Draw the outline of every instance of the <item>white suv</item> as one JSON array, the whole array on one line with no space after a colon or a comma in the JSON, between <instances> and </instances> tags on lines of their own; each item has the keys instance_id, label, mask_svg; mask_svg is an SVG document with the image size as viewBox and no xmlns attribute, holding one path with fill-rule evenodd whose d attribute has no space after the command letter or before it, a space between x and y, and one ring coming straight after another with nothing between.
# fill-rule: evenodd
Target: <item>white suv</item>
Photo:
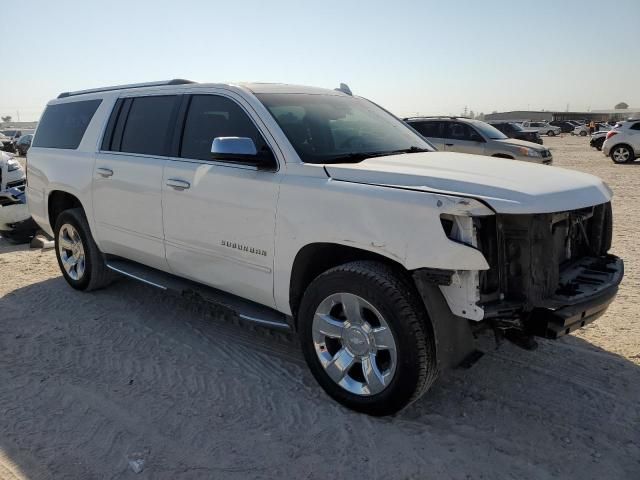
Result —
<instances>
[{"instance_id":1,"label":"white suv","mask_svg":"<svg viewBox=\"0 0 640 480\"><path fill-rule=\"evenodd\" d=\"M559 337L596 319L614 298L623 274L623 261L607 253L611 244L611 192L599 178L577 172L497 158L435 151L406 124L370 101L351 95L347 87L339 91L275 84L195 84L184 80L64 93L47 105L28 155L28 206L35 221L55 238L55 250L63 276L73 288L87 291L106 286L117 272L166 290L193 291L236 312L240 318L272 327L296 330L311 372L329 395L350 408L376 415L395 413L426 391L442 369L476 357L472 331L491 327L511 338Z\"/></svg>"},{"instance_id":2,"label":"white suv","mask_svg":"<svg viewBox=\"0 0 640 480\"><path fill-rule=\"evenodd\" d=\"M625 163L634 161L636 157L640 154L640 120L631 120L620 122L611 130L607 133L606 138L602 146L602 152L609 157L616 163Z\"/></svg>"},{"instance_id":3,"label":"white suv","mask_svg":"<svg viewBox=\"0 0 640 480\"><path fill-rule=\"evenodd\" d=\"M537 130L540 135L555 136L561 134L561 128L556 126L551 125L546 122L536 122L526 121L522 123L523 128L532 129Z\"/></svg>"}]
</instances>

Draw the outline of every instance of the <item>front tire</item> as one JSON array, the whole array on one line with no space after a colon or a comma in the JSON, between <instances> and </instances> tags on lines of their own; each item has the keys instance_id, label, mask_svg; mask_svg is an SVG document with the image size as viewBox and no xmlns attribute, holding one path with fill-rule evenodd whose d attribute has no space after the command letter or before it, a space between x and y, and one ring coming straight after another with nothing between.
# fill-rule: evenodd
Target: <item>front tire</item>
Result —
<instances>
[{"instance_id":1,"label":"front tire","mask_svg":"<svg viewBox=\"0 0 640 480\"><path fill-rule=\"evenodd\" d=\"M583 130L580 132L580 136L584 137L587 136L587 132Z\"/></svg>"},{"instance_id":2,"label":"front tire","mask_svg":"<svg viewBox=\"0 0 640 480\"><path fill-rule=\"evenodd\" d=\"M551 130L547 132L547 135L551 137L555 136L555 132Z\"/></svg>"},{"instance_id":3,"label":"front tire","mask_svg":"<svg viewBox=\"0 0 640 480\"><path fill-rule=\"evenodd\" d=\"M63 212L57 217L54 232L56 255L61 272L68 284L76 290L89 291L101 288L109 284L112 276L105 263L104 256L95 243L91 234L89 226L82 208L75 208Z\"/></svg>"},{"instance_id":4,"label":"front tire","mask_svg":"<svg viewBox=\"0 0 640 480\"><path fill-rule=\"evenodd\" d=\"M299 311L299 330L303 353L312 373L320 385L333 399L354 410L376 416L393 414L417 399L430 387L437 377L437 365L434 334L424 306L411 280L401 271L375 261L356 261L330 269L315 279L304 294Z\"/></svg>"},{"instance_id":5,"label":"front tire","mask_svg":"<svg viewBox=\"0 0 640 480\"><path fill-rule=\"evenodd\" d=\"M625 145L618 145L611 149L610 153L610 157L614 163L621 164L633 161L634 159L634 152L629 146Z\"/></svg>"}]
</instances>

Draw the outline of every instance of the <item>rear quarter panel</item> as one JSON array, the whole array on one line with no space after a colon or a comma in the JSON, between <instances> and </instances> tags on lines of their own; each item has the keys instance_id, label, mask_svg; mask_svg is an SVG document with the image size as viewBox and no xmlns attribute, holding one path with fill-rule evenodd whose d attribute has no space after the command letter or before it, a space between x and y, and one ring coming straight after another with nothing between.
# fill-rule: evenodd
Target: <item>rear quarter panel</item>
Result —
<instances>
[{"instance_id":1,"label":"rear quarter panel","mask_svg":"<svg viewBox=\"0 0 640 480\"><path fill-rule=\"evenodd\" d=\"M30 213L39 226L49 234L53 234L48 213L48 201L51 193L58 190L72 194L79 199L84 209L92 231L94 230L92 197L91 192L95 156L106 122L115 102L116 95L111 94L101 95L82 95L82 100L101 99L102 101L89 124L77 149L65 149L34 147L30 147L27 165L27 176L28 182L27 197ZM65 99L51 101L48 105L80 100L73 97ZM36 129L35 140L38 133Z\"/></svg>"}]
</instances>

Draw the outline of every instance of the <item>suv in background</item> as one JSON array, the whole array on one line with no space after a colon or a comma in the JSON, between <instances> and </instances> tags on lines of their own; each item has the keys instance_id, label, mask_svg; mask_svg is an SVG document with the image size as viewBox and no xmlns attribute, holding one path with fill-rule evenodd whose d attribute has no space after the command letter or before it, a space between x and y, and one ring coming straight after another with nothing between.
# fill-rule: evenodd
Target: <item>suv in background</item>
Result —
<instances>
[{"instance_id":1,"label":"suv in background","mask_svg":"<svg viewBox=\"0 0 640 480\"><path fill-rule=\"evenodd\" d=\"M526 121L522 123L522 127L526 129L534 129L538 131L542 135L553 136L561 134L561 128L556 126L551 125L546 122L536 122Z\"/></svg>"},{"instance_id":2,"label":"suv in background","mask_svg":"<svg viewBox=\"0 0 640 480\"><path fill-rule=\"evenodd\" d=\"M543 141L539 133L536 129L524 129L518 123L505 121L492 121L488 123L503 133L508 137L535 143L542 145Z\"/></svg>"},{"instance_id":3,"label":"suv in background","mask_svg":"<svg viewBox=\"0 0 640 480\"><path fill-rule=\"evenodd\" d=\"M640 152L640 119L620 122L611 130L607 133L606 138L602 146L602 152L611 158L614 163L625 163L634 161Z\"/></svg>"},{"instance_id":4,"label":"suv in background","mask_svg":"<svg viewBox=\"0 0 640 480\"><path fill-rule=\"evenodd\" d=\"M351 408L374 415L392 414L420 397L444 368L478 357L471 332L484 327L532 338L533 334L555 339L591 322L603 313L615 296L623 274L623 261L608 253L612 236L611 191L599 178L578 172L503 159L436 151L411 128L374 103L353 95L344 84L338 91L277 84L201 84L178 80L64 93L46 106L29 152L27 193L29 211L41 228L55 237L55 253L64 279L74 289L88 291L107 286L117 273L162 289L196 293L235 312L239 318L270 327L298 331L302 352L315 378L331 397ZM478 130L498 131L483 123ZM468 128L466 120L452 129Z\"/></svg>"},{"instance_id":5,"label":"suv in background","mask_svg":"<svg viewBox=\"0 0 640 480\"><path fill-rule=\"evenodd\" d=\"M403 119L439 150L490 156L551 165L553 160L549 150L535 143L510 138L491 125L482 121L459 117L416 117Z\"/></svg>"}]
</instances>

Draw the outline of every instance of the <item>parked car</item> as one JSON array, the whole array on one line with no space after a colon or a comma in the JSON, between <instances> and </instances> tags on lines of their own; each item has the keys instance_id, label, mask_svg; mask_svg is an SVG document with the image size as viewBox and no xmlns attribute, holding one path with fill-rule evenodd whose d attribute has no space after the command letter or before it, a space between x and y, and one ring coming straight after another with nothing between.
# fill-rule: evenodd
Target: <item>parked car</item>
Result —
<instances>
[{"instance_id":1,"label":"parked car","mask_svg":"<svg viewBox=\"0 0 640 480\"><path fill-rule=\"evenodd\" d=\"M0 192L0 237L4 238L12 243L25 243L30 241L35 235L37 231L37 225L30 215L26 202L25 187L14 187Z\"/></svg>"},{"instance_id":2,"label":"parked car","mask_svg":"<svg viewBox=\"0 0 640 480\"><path fill-rule=\"evenodd\" d=\"M0 192L15 187L24 186L26 177L25 172L20 163L10 155L0 151Z\"/></svg>"},{"instance_id":3,"label":"parked car","mask_svg":"<svg viewBox=\"0 0 640 480\"><path fill-rule=\"evenodd\" d=\"M607 135L608 131L598 131L593 134L590 140L590 146L600 151L605 140Z\"/></svg>"},{"instance_id":4,"label":"parked car","mask_svg":"<svg viewBox=\"0 0 640 480\"><path fill-rule=\"evenodd\" d=\"M3 149L8 152L15 153L15 146L17 142L22 135L35 133L33 129L8 129L0 131L0 132L6 136L9 140L3 140Z\"/></svg>"},{"instance_id":5,"label":"parked car","mask_svg":"<svg viewBox=\"0 0 640 480\"><path fill-rule=\"evenodd\" d=\"M588 124L576 126L571 135L587 136L591 132ZM608 124L604 123L597 123L595 128L596 128L595 132L606 132L612 129Z\"/></svg>"},{"instance_id":6,"label":"parked car","mask_svg":"<svg viewBox=\"0 0 640 480\"><path fill-rule=\"evenodd\" d=\"M477 120L459 117L413 117L404 120L439 150L506 158L550 165L553 161L551 151L535 143L510 138L490 124Z\"/></svg>"},{"instance_id":7,"label":"parked car","mask_svg":"<svg viewBox=\"0 0 640 480\"><path fill-rule=\"evenodd\" d=\"M567 121L550 121L549 124L560 128L562 133L571 133L577 125L571 122Z\"/></svg>"},{"instance_id":8,"label":"parked car","mask_svg":"<svg viewBox=\"0 0 640 480\"><path fill-rule=\"evenodd\" d=\"M612 236L611 190L598 178L584 173L513 160L436 151L414 130L369 100L354 96L344 84L338 91L276 84L198 84L178 80L62 93L47 105L28 154L28 209L40 227L55 238L55 252L64 279L74 289L88 291L107 286L116 272L169 291L196 291L200 297L220 303L244 320L298 332L302 351L313 375L329 395L349 408L375 415L392 414L421 396L442 371L475 353L472 329L493 328L527 337L558 338L593 321L604 312L615 296L623 274L623 261L608 253ZM498 131L485 124L473 126L489 136ZM453 129L470 127L467 119Z\"/></svg>"},{"instance_id":9,"label":"parked car","mask_svg":"<svg viewBox=\"0 0 640 480\"><path fill-rule=\"evenodd\" d=\"M533 122L527 121L522 123L522 127L526 129L534 129L538 131L542 135L552 136L559 135L561 131L560 127L554 126L546 122Z\"/></svg>"},{"instance_id":10,"label":"parked car","mask_svg":"<svg viewBox=\"0 0 640 480\"><path fill-rule=\"evenodd\" d=\"M609 157L616 163L625 163L634 161L640 152L640 119L620 122L611 130L607 133L606 138L602 146L602 152Z\"/></svg>"},{"instance_id":11,"label":"parked car","mask_svg":"<svg viewBox=\"0 0 640 480\"><path fill-rule=\"evenodd\" d=\"M542 145L543 141L539 133L536 129L525 129L519 124L514 122L500 121L487 122L500 131L508 137L535 143Z\"/></svg>"},{"instance_id":12,"label":"parked car","mask_svg":"<svg viewBox=\"0 0 640 480\"><path fill-rule=\"evenodd\" d=\"M26 155L27 152L31 145L33 134L25 134L27 135L22 135L19 139L15 144L15 150L18 155Z\"/></svg>"}]
</instances>

